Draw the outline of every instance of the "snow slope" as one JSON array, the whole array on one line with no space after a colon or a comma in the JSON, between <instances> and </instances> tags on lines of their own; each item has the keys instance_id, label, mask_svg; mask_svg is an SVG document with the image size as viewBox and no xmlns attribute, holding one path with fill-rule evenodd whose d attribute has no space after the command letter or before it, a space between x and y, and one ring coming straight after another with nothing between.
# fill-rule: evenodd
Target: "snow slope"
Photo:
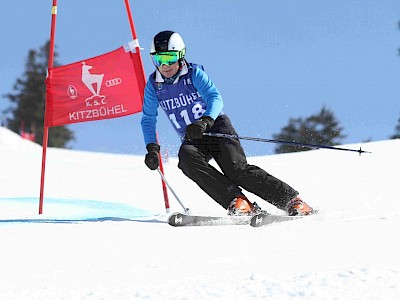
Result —
<instances>
[{"instance_id":1,"label":"snow slope","mask_svg":"<svg viewBox=\"0 0 400 300\"><path fill-rule=\"evenodd\" d=\"M287 182L300 191L302 198L320 210L320 214L299 220L258 228L247 226L233 226L174 228L165 224L166 217L158 172L147 170L143 162L143 157L82 152L49 148L47 160L44 215L37 214L41 160L41 147L25 140L4 128L0 129L0 299L233 299L400 299L400 244L398 230L400 226L400 196L398 192L400 163L400 139L342 146L372 151L361 156L355 153L327 150L249 158L250 163L259 165ZM164 165L167 179L186 206L190 207L193 213L220 215L226 213L178 170L176 158L172 158ZM272 212L283 213L249 193L248 196ZM181 209L170 192L171 211Z\"/></svg>"}]
</instances>

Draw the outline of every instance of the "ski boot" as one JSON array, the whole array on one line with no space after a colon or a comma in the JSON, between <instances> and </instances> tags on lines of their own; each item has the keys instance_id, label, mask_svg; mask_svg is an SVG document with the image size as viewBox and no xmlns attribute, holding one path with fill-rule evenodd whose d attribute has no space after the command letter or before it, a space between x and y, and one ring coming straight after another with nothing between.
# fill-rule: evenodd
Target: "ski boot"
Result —
<instances>
[{"instance_id":1,"label":"ski boot","mask_svg":"<svg viewBox=\"0 0 400 300\"><path fill-rule=\"evenodd\" d=\"M235 198L232 201L229 205L227 210L228 210L227 214L230 216L252 216L257 214L261 212L263 212L256 202L252 203L244 196L243 195Z\"/></svg>"},{"instance_id":2,"label":"ski boot","mask_svg":"<svg viewBox=\"0 0 400 300\"><path fill-rule=\"evenodd\" d=\"M312 214L316 211L311 207L297 196L296 197L290 200L287 206L287 212L289 216L304 216Z\"/></svg>"}]
</instances>

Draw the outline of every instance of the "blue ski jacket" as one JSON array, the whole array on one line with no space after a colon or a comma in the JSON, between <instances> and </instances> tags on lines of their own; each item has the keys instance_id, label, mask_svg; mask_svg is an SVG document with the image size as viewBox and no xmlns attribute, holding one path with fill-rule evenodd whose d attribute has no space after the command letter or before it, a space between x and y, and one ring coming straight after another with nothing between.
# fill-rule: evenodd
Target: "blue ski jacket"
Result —
<instances>
[{"instance_id":1,"label":"blue ski jacket","mask_svg":"<svg viewBox=\"0 0 400 300\"><path fill-rule=\"evenodd\" d=\"M185 135L186 127L203 116L209 116L215 120L219 115L222 115L223 101L219 92L209 77L204 71L203 66L184 62L180 71L179 75L172 84L165 83L158 69L150 75L145 87L143 109L141 124L145 144L156 143L156 126L159 106L163 109L177 133L182 141Z\"/></svg>"}]
</instances>

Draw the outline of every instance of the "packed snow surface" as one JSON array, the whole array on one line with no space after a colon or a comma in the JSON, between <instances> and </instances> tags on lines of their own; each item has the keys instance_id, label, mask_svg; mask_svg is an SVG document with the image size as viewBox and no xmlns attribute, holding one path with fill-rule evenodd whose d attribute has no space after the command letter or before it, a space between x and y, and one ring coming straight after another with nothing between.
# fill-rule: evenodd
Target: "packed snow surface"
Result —
<instances>
[{"instance_id":1,"label":"packed snow surface","mask_svg":"<svg viewBox=\"0 0 400 300\"><path fill-rule=\"evenodd\" d=\"M297 189L303 199L319 211L317 215L255 229L247 225L210 226L175 228L166 224L166 214L159 173L146 168L141 156L95 153L49 148L47 154L45 185L44 214L38 214L42 148L24 139L4 128L0 129L0 299L69 299L324 299L400 299L400 192L400 140L392 140L340 146L371 151L360 156L356 153L331 150L315 150L307 152L248 158L249 163L258 165ZM177 168L177 158L171 158L164 165L167 180L181 200L194 214L224 215L225 211L216 204ZM248 192L247 196L272 213L282 214L282 212ZM181 211L181 207L169 191L171 211Z\"/></svg>"}]
</instances>

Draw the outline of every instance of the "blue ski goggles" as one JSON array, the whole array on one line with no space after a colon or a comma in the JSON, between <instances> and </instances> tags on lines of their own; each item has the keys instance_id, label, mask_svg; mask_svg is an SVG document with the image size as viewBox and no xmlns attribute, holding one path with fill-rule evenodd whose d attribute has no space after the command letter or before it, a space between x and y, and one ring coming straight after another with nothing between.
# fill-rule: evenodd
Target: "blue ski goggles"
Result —
<instances>
[{"instance_id":1,"label":"blue ski goggles","mask_svg":"<svg viewBox=\"0 0 400 300\"><path fill-rule=\"evenodd\" d=\"M182 57L183 57L181 51L171 51L169 52L161 52L150 54L152 60L155 66L160 67L165 64L166 65L171 65L175 63Z\"/></svg>"}]
</instances>

